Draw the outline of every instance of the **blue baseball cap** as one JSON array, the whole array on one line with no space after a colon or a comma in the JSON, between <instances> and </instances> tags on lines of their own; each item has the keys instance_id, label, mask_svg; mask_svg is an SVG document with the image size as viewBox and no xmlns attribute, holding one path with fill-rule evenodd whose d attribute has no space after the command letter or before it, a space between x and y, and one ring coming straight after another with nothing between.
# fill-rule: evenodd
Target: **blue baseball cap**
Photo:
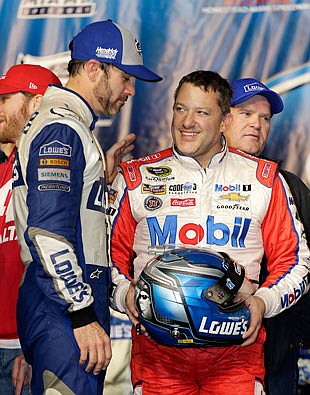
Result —
<instances>
[{"instance_id":1,"label":"blue baseball cap","mask_svg":"<svg viewBox=\"0 0 310 395\"><path fill-rule=\"evenodd\" d=\"M128 30L109 20L90 23L76 35L73 38L69 46L71 50L71 58L77 60L86 60L94 59L102 63L111 63L128 74L133 76L141 80L153 82L162 80L162 78L144 66L143 61L141 48L138 41Z\"/></svg>"},{"instance_id":2,"label":"blue baseball cap","mask_svg":"<svg viewBox=\"0 0 310 395\"><path fill-rule=\"evenodd\" d=\"M231 101L231 106L234 106L243 102L247 100L256 95L260 95L266 97L270 104L272 114L280 113L283 109L283 102L279 94L269 88L261 82L253 78L244 78L242 79L238 79L233 81L231 85L233 91L233 95Z\"/></svg>"}]
</instances>

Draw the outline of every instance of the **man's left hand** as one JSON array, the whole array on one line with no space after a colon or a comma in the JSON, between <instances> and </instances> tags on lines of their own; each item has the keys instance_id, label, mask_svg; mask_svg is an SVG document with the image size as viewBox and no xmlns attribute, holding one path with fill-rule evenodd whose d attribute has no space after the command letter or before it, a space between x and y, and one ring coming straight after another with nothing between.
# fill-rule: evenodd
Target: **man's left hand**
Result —
<instances>
[{"instance_id":1,"label":"man's left hand","mask_svg":"<svg viewBox=\"0 0 310 395\"><path fill-rule=\"evenodd\" d=\"M136 137L135 133L129 133L125 138L120 141L115 143L106 151L105 156L106 160L107 180L107 184L111 184L116 176L117 174L117 166L122 162L131 158L131 156L128 156L134 148L134 144L133 143Z\"/></svg>"},{"instance_id":2,"label":"man's left hand","mask_svg":"<svg viewBox=\"0 0 310 395\"><path fill-rule=\"evenodd\" d=\"M250 312L251 317L250 320L250 326L247 331L242 335L245 340L240 347L244 347L253 344L256 340L260 329L262 325L262 322L265 311L265 303L260 297L252 295L247 295L244 301Z\"/></svg>"}]
</instances>

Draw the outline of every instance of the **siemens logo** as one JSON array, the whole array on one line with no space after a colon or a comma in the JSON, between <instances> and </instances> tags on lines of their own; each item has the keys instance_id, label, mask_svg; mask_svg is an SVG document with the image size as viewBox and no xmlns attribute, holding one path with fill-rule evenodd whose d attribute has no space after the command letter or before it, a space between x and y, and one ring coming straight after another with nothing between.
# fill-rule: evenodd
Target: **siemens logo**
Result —
<instances>
[{"instance_id":1,"label":"siemens logo","mask_svg":"<svg viewBox=\"0 0 310 395\"><path fill-rule=\"evenodd\" d=\"M215 222L214 216L209 215L206 220L205 229L200 224L188 223L179 228L177 215L167 215L162 229L156 217L150 217L146 219L147 221L149 230L151 245L162 245L168 243L174 244L176 241L180 241L181 243L195 245L205 238L205 242L210 245L224 246L229 243L232 247L239 248L246 248L245 241L251 221L249 218L235 217L233 226L231 228L226 224L219 222Z\"/></svg>"}]
</instances>

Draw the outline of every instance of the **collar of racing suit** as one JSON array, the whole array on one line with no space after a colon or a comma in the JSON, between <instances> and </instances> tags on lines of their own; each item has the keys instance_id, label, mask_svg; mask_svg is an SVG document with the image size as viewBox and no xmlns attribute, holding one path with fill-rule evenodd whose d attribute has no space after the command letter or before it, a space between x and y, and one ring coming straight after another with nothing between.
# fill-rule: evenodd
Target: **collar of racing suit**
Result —
<instances>
[{"instance_id":1,"label":"collar of racing suit","mask_svg":"<svg viewBox=\"0 0 310 395\"><path fill-rule=\"evenodd\" d=\"M83 123L92 131L94 130L96 122L98 121L98 118L86 100L80 95L76 92L72 90L67 88L54 85L50 85L47 90L42 101L49 100L53 104L53 108L56 111L62 110L66 112L73 112L73 116ZM62 90L61 95L59 90Z\"/></svg>"},{"instance_id":2,"label":"collar of racing suit","mask_svg":"<svg viewBox=\"0 0 310 395\"><path fill-rule=\"evenodd\" d=\"M222 134L221 141L222 147L221 151L217 153L212 157L208 166L209 169L216 168L222 161L226 155L228 150L226 140L224 136ZM198 163L199 167L200 165L197 160L189 156L183 155L177 151L176 147L174 145L173 148L173 153L176 158L177 159L185 165L192 167L196 167Z\"/></svg>"}]
</instances>

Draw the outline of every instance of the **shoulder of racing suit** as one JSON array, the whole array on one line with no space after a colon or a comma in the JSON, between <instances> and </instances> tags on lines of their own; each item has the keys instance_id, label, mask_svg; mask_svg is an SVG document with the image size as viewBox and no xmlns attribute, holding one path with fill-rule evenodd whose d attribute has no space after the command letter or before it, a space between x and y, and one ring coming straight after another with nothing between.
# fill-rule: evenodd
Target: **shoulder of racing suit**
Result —
<instances>
[{"instance_id":1,"label":"shoulder of racing suit","mask_svg":"<svg viewBox=\"0 0 310 395\"><path fill-rule=\"evenodd\" d=\"M136 188L140 184L142 179L141 174L139 169L141 165L153 164L160 161L164 159L172 156L173 152L171 147L161 151L136 159L134 159L124 162L119 165L123 174L124 178L125 178L128 189L132 190Z\"/></svg>"},{"instance_id":2,"label":"shoulder of racing suit","mask_svg":"<svg viewBox=\"0 0 310 395\"><path fill-rule=\"evenodd\" d=\"M262 184L267 187L272 187L274 180L278 173L278 164L270 160L265 159L256 157L239 150L229 147L229 152L240 156L248 159L257 163L256 177L258 181Z\"/></svg>"}]
</instances>

